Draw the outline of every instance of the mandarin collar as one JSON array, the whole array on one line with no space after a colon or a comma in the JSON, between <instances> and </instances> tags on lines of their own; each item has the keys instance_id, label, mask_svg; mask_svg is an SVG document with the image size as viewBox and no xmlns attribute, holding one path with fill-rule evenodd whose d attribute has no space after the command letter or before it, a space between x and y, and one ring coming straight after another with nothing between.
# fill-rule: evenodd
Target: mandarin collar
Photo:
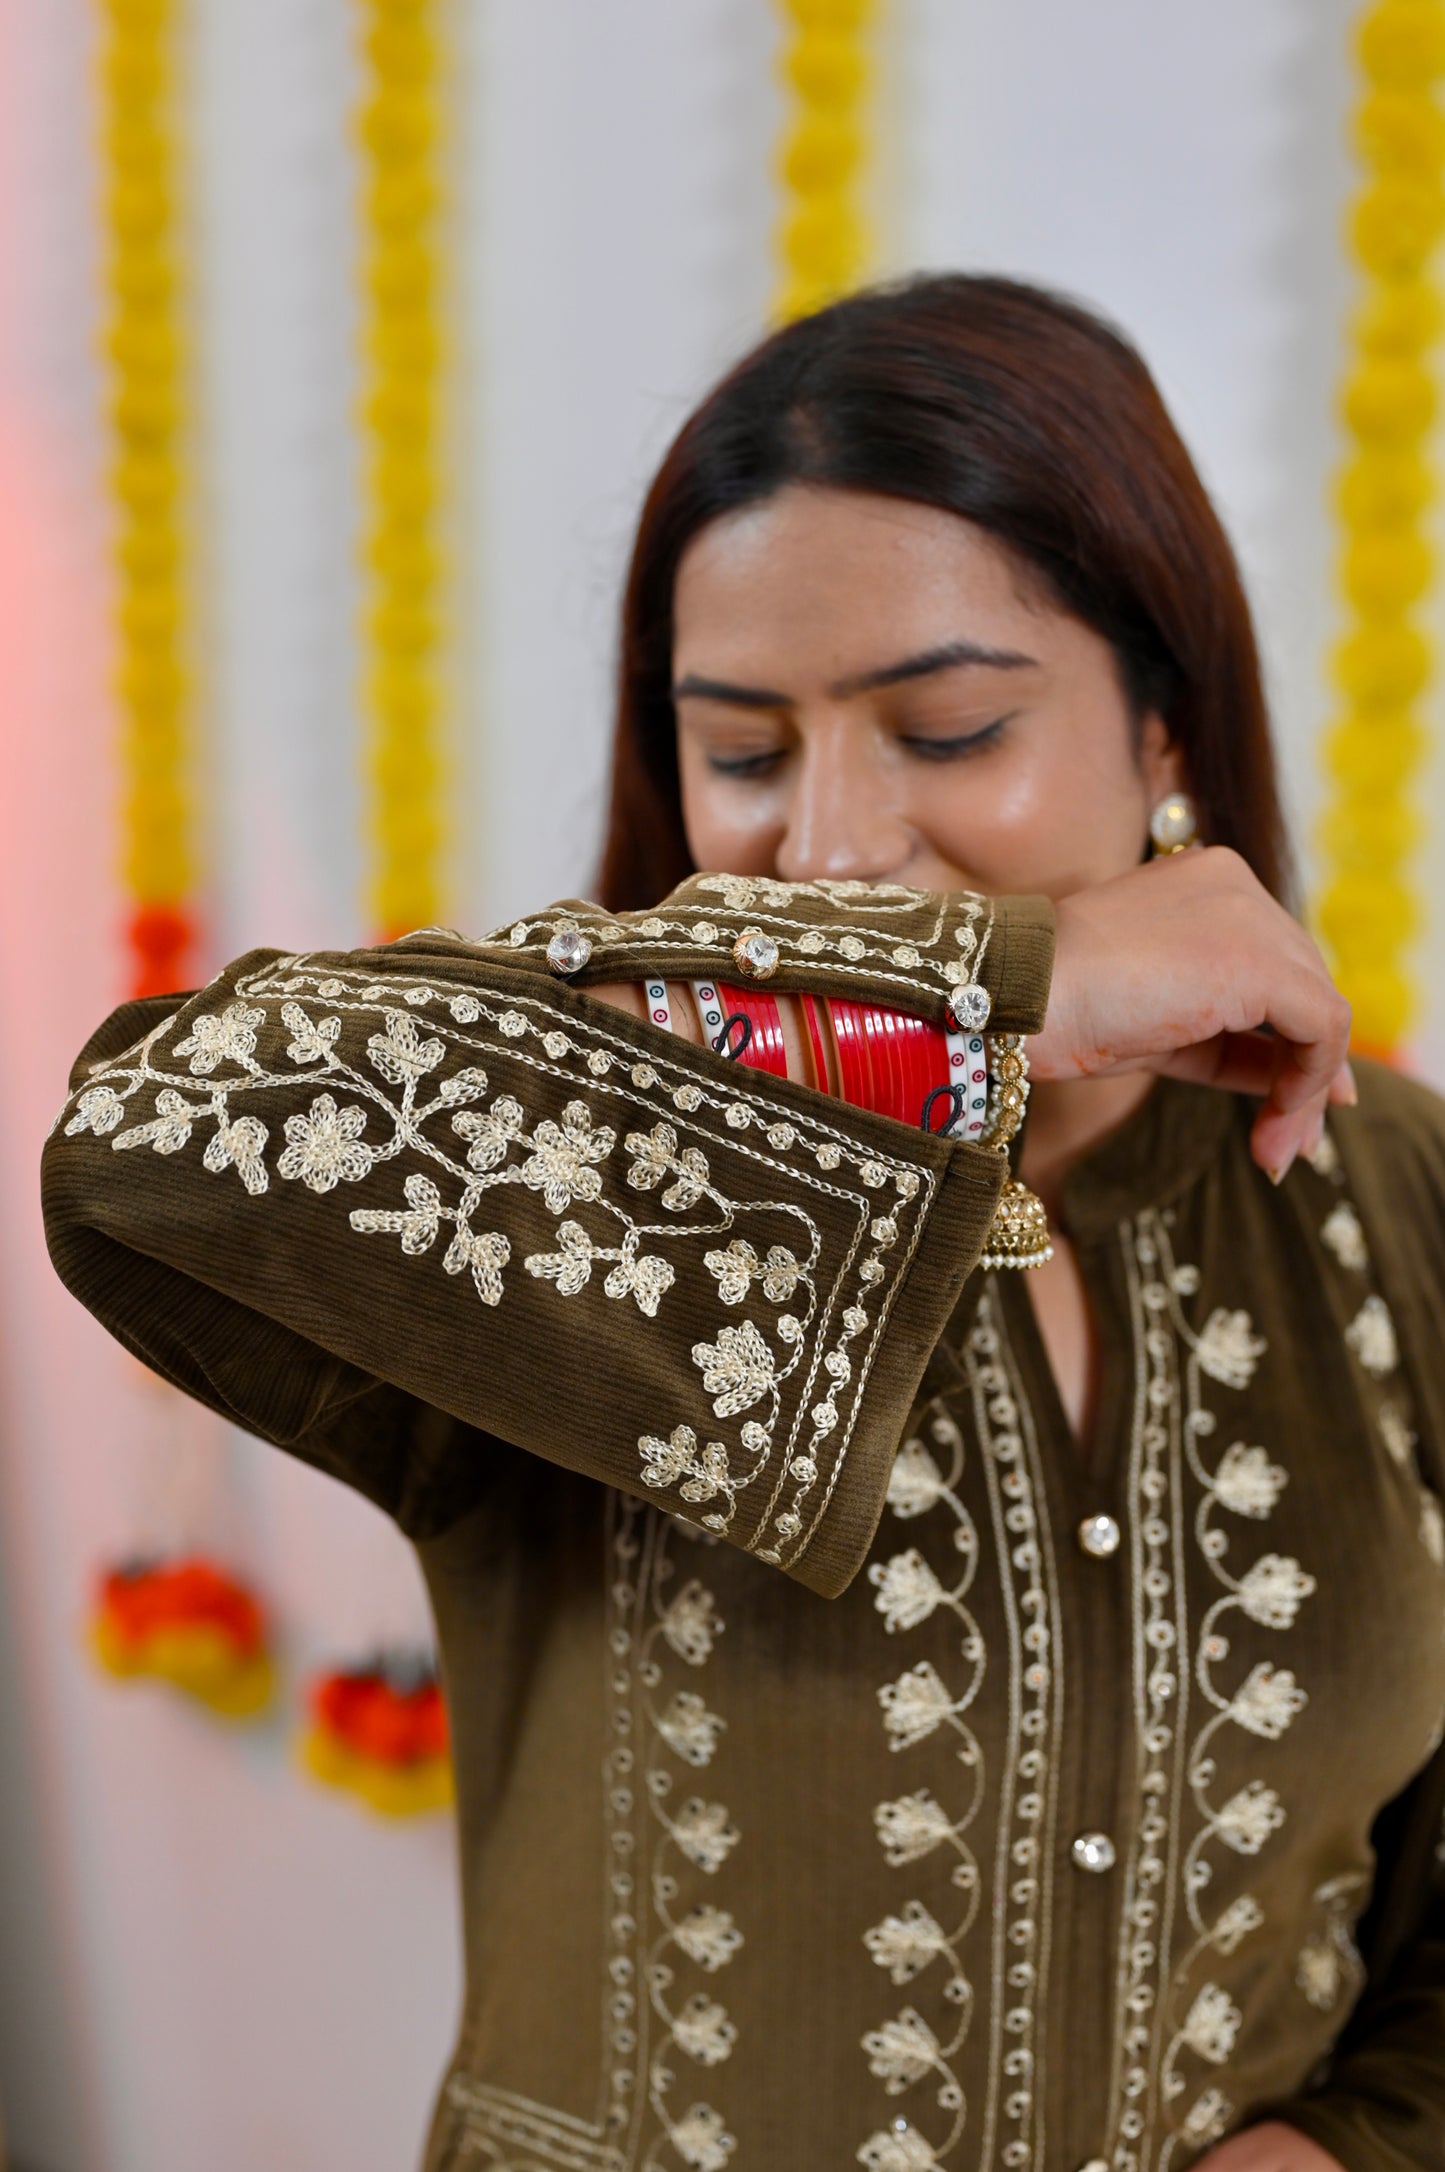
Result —
<instances>
[{"instance_id":1,"label":"mandarin collar","mask_svg":"<svg viewBox=\"0 0 1445 2172\"><path fill-rule=\"evenodd\" d=\"M1143 1104L1122 1126L1076 1164L1063 1185L1063 1219L1069 1235L1077 1242L1099 1237L1142 1209L1168 1206L1188 1191L1220 1154L1227 1134L1236 1128L1245 1109L1244 1097L1201 1085L1160 1076Z\"/></svg>"}]
</instances>

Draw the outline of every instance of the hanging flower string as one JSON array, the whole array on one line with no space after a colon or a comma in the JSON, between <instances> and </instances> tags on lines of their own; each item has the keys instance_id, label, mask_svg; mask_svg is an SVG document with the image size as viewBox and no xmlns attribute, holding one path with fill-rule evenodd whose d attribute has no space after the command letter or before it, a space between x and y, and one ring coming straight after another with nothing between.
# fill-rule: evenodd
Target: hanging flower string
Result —
<instances>
[{"instance_id":1,"label":"hanging flower string","mask_svg":"<svg viewBox=\"0 0 1445 2172\"><path fill-rule=\"evenodd\" d=\"M273 1679L264 1612L245 1586L205 1559L193 1558L173 1563L129 1563L102 1575L90 1626L91 1649L106 1672L120 1678L148 1677L166 1681L224 1718L249 1718L262 1712L272 1699Z\"/></svg>"},{"instance_id":2,"label":"hanging flower string","mask_svg":"<svg viewBox=\"0 0 1445 2172\"><path fill-rule=\"evenodd\" d=\"M321 1675L310 1688L310 1724L300 1746L303 1765L319 1782L348 1793L382 1816L403 1817L448 1808L454 1798L445 1706L430 1659L385 1654L364 1666Z\"/></svg>"},{"instance_id":3,"label":"hanging flower string","mask_svg":"<svg viewBox=\"0 0 1445 2172\"><path fill-rule=\"evenodd\" d=\"M780 66L790 101L776 158L783 200L777 228L778 285L774 305L775 318L785 322L816 310L857 284L869 265L873 250L860 192L870 161L869 125L873 67L868 30L873 11L872 0L777 0L787 35Z\"/></svg>"},{"instance_id":4,"label":"hanging flower string","mask_svg":"<svg viewBox=\"0 0 1445 2172\"><path fill-rule=\"evenodd\" d=\"M1434 573L1427 526L1437 481L1427 450L1437 404L1436 362L1442 325L1441 294L1429 267L1445 223L1445 121L1435 92L1445 67L1445 0L1376 0L1359 18L1354 39L1360 89L1353 117L1354 148L1365 170L1349 217L1348 238L1358 275L1341 403L1347 451L1335 484L1340 533L1338 577L1347 627L1333 654L1333 672L1342 711L1323 744L1331 791L1320 833L1326 872L1316 913L1342 987L1354 1006L1357 1044L1378 1055L1395 1055L1418 1013L1418 996L1409 961L1422 916L1410 865L1422 832L1413 787L1427 748L1422 712L1434 659L1418 618Z\"/></svg>"},{"instance_id":5,"label":"hanging flower string","mask_svg":"<svg viewBox=\"0 0 1445 2172\"><path fill-rule=\"evenodd\" d=\"M181 308L180 163L175 125L178 0L98 0L104 293L103 324L123 802L122 876L129 903L126 924L128 991L135 996L169 994L194 981L193 773L184 545L187 353ZM229 1718L251 1716L268 1704L273 1679L262 1609L243 1584L200 1555L112 1567L99 1577L88 1624L89 1648L112 1676L159 1678Z\"/></svg>"},{"instance_id":6,"label":"hanging flower string","mask_svg":"<svg viewBox=\"0 0 1445 2172\"><path fill-rule=\"evenodd\" d=\"M367 909L383 940L436 919L440 901L438 862L442 843L439 652L442 554L438 526L441 347L438 246L442 117L436 0L360 0L365 88L360 120L363 225L362 402L364 528L364 706L367 722L368 829L372 858Z\"/></svg>"},{"instance_id":7,"label":"hanging flower string","mask_svg":"<svg viewBox=\"0 0 1445 2172\"><path fill-rule=\"evenodd\" d=\"M176 0L101 0L100 76L103 162L104 326L117 630L117 692L122 724L124 791L123 877L132 903L126 926L132 994L166 993L187 985L195 930L188 900L193 886L191 768L182 553L185 346L178 304L177 153L174 127Z\"/></svg>"}]
</instances>

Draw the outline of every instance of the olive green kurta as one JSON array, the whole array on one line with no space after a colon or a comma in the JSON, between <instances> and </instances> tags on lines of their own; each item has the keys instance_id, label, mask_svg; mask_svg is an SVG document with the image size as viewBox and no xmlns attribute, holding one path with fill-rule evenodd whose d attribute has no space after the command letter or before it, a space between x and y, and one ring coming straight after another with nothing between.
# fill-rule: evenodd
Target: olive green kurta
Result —
<instances>
[{"instance_id":1,"label":"olive green kurta","mask_svg":"<svg viewBox=\"0 0 1445 2172\"><path fill-rule=\"evenodd\" d=\"M435 2120L427 2172L484 2166L614 2172L669 2168L1180 2172L1236 2126L1273 2110L1360 2172L1445 2168L1445 1915L1436 1889L1445 1779L1445 1526L1435 1492L1445 1460L1445 1112L1422 1090L1374 1072L1319 1154L1275 1191L1247 1156L1248 1109L1226 1096L1170 1084L1071 1180L1065 1209L1105 1342L1103 1402L1086 1458L1070 1439L1021 1277L973 1271L999 1186L998 1158L842 1106L631 1023L546 974L545 942L567 920L595 936L586 978L714 975L746 926L773 934L783 957L773 985L845 989L935 1014L960 976L989 988L995 1028L1037 1029L1048 979L1046 906L699 877L650 916L558 907L479 946L430 930L383 950L296 958L255 951L192 999L125 1006L84 1051L45 1156L46 1215L58 1270L114 1334L186 1390L380 1499L418 1542L435 1607L456 1743L468 1961L465 2019Z\"/></svg>"}]
</instances>

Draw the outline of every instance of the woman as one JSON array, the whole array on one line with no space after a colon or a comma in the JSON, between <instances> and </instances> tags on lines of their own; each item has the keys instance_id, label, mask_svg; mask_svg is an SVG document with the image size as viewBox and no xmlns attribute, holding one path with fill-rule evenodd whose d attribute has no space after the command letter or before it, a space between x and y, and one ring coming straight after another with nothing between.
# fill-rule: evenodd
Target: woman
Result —
<instances>
[{"instance_id":1,"label":"woman","mask_svg":"<svg viewBox=\"0 0 1445 2172\"><path fill-rule=\"evenodd\" d=\"M418 1543L435 1609L455 1735L468 1952L467 2009L433 2128L428 2172L465 2166L995 2172L1401 2172L1445 2165L1445 1926L1436 1889L1445 1701L1444 1385L1433 1321L1445 1286L1445 1126L1434 1098L1382 1072L1344 1067L1348 1015L1283 898L1281 826L1250 623L1226 541L1139 359L1086 312L1014 283L956 277L861 296L779 334L739 365L682 430L647 500L628 589L606 904L552 906L479 944L429 929L382 950L297 958L253 951L195 997L126 1005L92 1038L46 1152L46 1212L58 1270L119 1339L182 1388L380 1500ZM1027 1275L977 1263L1043 1255L1038 1218L998 1151L1018 1112L1018 1034L1034 1079L1019 1173L1048 1212L1054 1255ZM1150 825L1182 844L1186 792L1204 849L1148 857ZM951 1017L962 1070L931 1069Z\"/></svg>"}]
</instances>

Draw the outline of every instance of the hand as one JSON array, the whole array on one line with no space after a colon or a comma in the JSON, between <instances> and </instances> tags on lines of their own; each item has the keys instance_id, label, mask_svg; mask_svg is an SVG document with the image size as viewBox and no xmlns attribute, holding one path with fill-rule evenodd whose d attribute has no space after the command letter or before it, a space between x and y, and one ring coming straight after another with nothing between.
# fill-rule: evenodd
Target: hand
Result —
<instances>
[{"instance_id":1,"label":"hand","mask_svg":"<svg viewBox=\"0 0 1445 2172\"><path fill-rule=\"evenodd\" d=\"M1066 898L1058 904L1054 970L1045 1029L1028 1042L1033 1077L1062 1080L1144 1068L1263 1097L1252 1128L1251 1151L1277 1183L1298 1154L1318 1141L1326 1103L1356 1098L1346 1060L1351 1014L1307 932L1270 896L1237 853L1217 846L1169 855Z\"/></svg>"},{"instance_id":2,"label":"hand","mask_svg":"<svg viewBox=\"0 0 1445 2172\"><path fill-rule=\"evenodd\" d=\"M1198 2161L1194 2172L1346 2172L1346 2168L1331 2154L1284 2122L1271 2121L1242 2131Z\"/></svg>"}]
</instances>

